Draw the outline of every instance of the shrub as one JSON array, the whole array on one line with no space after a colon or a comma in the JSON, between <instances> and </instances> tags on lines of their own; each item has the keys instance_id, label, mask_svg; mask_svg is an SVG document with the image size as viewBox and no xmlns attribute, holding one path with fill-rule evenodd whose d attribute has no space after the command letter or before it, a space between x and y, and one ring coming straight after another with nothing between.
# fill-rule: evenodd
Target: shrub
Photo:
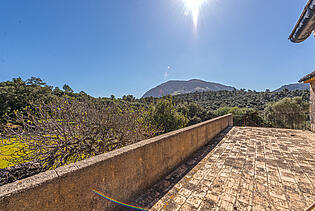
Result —
<instances>
[{"instance_id":1,"label":"shrub","mask_svg":"<svg viewBox=\"0 0 315 211\"><path fill-rule=\"evenodd\" d=\"M168 132L179 129L186 126L188 122L188 119L181 113L177 111L172 101L172 98L168 97L167 98L163 98L158 100L156 104L151 104L149 108L148 112L146 112L146 120L151 124L158 128L163 132Z\"/></svg>"}]
</instances>

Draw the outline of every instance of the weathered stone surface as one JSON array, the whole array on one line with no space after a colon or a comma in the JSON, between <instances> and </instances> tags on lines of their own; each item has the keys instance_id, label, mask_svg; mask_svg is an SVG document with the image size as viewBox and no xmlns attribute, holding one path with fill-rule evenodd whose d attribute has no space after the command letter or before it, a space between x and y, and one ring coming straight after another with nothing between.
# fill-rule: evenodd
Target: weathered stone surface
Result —
<instances>
[{"instance_id":1,"label":"weathered stone surface","mask_svg":"<svg viewBox=\"0 0 315 211\"><path fill-rule=\"evenodd\" d=\"M2 169L0 169L0 186L3 185L19 180L32 176L41 172L44 171L44 170L39 163L27 162L29 163L25 163L10 167Z\"/></svg>"},{"instance_id":2,"label":"weathered stone surface","mask_svg":"<svg viewBox=\"0 0 315 211\"><path fill-rule=\"evenodd\" d=\"M314 133L315 131L315 83L313 82L311 83L310 84L310 117L311 129Z\"/></svg>"},{"instance_id":3,"label":"weathered stone surface","mask_svg":"<svg viewBox=\"0 0 315 211\"><path fill-rule=\"evenodd\" d=\"M172 200L172 207L176 207L176 210L303 210L309 207L315 200L315 185L314 181L315 169L315 134L308 131L291 130L270 128L245 128L235 127L228 132L220 143L191 170L171 189L150 209L153 210L172 210L166 205L172 197L177 200Z\"/></svg>"}]
</instances>

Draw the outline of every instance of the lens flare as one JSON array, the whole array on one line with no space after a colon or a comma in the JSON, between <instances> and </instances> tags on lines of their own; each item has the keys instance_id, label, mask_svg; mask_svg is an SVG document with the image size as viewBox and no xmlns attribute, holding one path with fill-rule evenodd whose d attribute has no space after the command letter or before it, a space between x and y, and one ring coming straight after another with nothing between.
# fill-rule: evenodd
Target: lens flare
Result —
<instances>
[{"instance_id":1,"label":"lens flare","mask_svg":"<svg viewBox=\"0 0 315 211\"><path fill-rule=\"evenodd\" d=\"M143 208L135 206L121 202L117 200L111 198L103 194L98 191L94 190L91 190L95 193L102 197L107 199L108 200L118 204L121 205L131 208L138 210L148 211L148 209Z\"/></svg>"},{"instance_id":2,"label":"lens flare","mask_svg":"<svg viewBox=\"0 0 315 211\"><path fill-rule=\"evenodd\" d=\"M185 14L188 15L190 13L193 19L194 26L197 27L198 19L201 5L207 0L183 0L185 4L186 8Z\"/></svg>"}]
</instances>

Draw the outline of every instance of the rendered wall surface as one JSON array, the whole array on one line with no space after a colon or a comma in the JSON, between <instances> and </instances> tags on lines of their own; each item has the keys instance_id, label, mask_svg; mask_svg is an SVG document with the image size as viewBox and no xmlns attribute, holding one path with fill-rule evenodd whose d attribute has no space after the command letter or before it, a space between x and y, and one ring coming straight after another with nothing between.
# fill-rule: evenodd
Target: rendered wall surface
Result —
<instances>
[{"instance_id":1,"label":"rendered wall surface","mask_svg":"<svg viewBox=\"0 0 315 211\"><path fill-rule=\"evenodd\" d=\"M311 127L311 131L315 132L315 83L313 82L311 83L310 84L310 119Z\"/></svg>"},{"instance_id":2,"label":"rendered wall surface","mask_svg":"<svg viewBox=\"0 0 315 211\"><path fill-rule=\"evenodd\" d=\"M49 171L18 181L0 187L0 211L17 210L110 210L116 209L115 204L95 194L92 190L96 190L120 201L127 202L135 198L143 191L155 183L190 156L197 150L208 142L225 128L233 125L233 120L232 115L226 115L208 121L139 142L135 144L107 153L97 156Z\"/></svg>"}]
</instances>

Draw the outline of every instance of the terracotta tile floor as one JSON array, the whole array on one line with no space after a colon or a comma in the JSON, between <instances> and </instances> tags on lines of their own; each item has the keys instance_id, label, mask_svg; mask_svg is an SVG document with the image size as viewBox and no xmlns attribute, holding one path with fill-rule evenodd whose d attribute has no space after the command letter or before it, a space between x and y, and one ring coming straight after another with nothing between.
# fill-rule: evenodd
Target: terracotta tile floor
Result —
<instances>
[{"instance_id":1,"label":"terracotta tile floor","mask_svg":"<svg viewBox=\"0 0 315 211\"><path fill-rule=\"evenodd\" d=\"M209 153L194 167L151 208L151 210L185 210L189 211L198 210L304 210L315 202L315 134L307 131L267 128L233 127L224 137L214 149Z\"/></svg>"}]
</instances>

